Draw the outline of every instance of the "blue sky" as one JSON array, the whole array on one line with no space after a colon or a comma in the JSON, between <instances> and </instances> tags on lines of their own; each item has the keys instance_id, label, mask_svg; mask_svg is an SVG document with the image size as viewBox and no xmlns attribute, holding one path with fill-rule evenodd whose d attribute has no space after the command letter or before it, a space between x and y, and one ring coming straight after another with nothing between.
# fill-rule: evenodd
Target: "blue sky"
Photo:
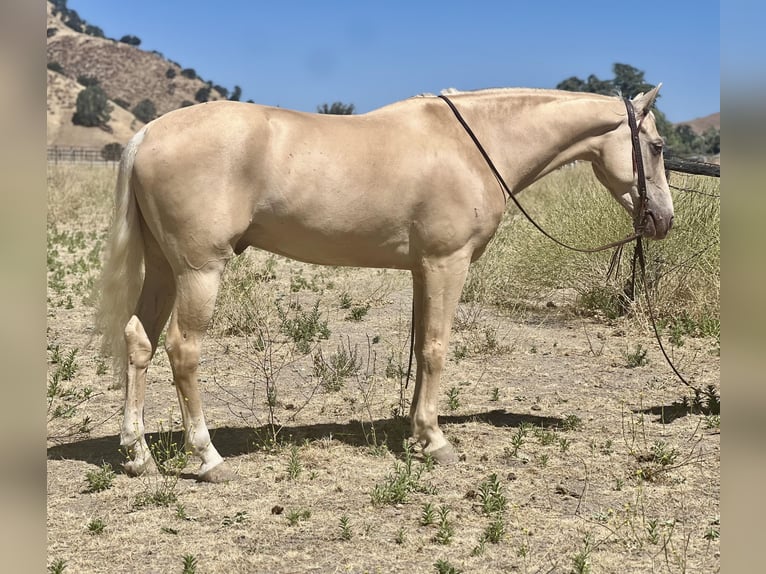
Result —
<instances>
[{"instance_id":1,"label":"blue sky","mask_svg":"<svg viewBox=\"0 0 766 574\"><path fill-rule=\"evenodd\" d=\"M651 0L507 1L397 0L371 2L338 0L319 2L288 0L177 1L139 0L108 2L101 0L69 0L67 5L88 22L102 28L108 37L139 36L143 50L156 50L185 67L194 68L201 77L230 89L239 84L243 100L313 112L319 104L337 101L355 104L358 114L422 92L435 92L448 87L463 89L514 86L550 88L569 76L611 78L614 62L626 63L644 71L648 83L664 82L658 107L675 123L720 111L720 65L719 2L706 0L684 1Z\"/></svg>"}]
</instances>

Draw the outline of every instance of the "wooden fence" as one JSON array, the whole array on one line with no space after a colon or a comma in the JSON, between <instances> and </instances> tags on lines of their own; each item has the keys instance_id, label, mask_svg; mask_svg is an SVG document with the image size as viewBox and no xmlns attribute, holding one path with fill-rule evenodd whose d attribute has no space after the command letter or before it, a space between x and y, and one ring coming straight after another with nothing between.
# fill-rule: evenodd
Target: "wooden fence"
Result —
<instances>
[{"instance_id":1,"label":"wooden fence","mask_svg":"<svg viewBox=\"0 0 766 574\"><path fill-rule=\"evenodd\" d=\"M112 164L120 160L105 160L102 154L102 148L71 147L49 146L47 149L47 161L54 164L61 163L77 163L100 164L105 163Z\"/></svg>"}]
</instances>

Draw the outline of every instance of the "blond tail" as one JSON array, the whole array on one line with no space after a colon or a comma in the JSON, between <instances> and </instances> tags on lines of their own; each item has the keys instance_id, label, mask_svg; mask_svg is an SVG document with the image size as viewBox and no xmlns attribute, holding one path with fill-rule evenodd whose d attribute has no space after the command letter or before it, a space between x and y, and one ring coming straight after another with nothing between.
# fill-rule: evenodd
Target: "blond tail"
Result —
<instances>
[{"instance_id":1,"label":"blond tail","mask_svg":"<svg viewBox=\"0 0 766 574\"><path fill-rule=\"evenodd\" d=\"M101 350L103 354L112 357L114 382L117 387L124 386L127 363L124 329L135 309L144 280L144 248L141 234L140 215L131 184L131 176L137 150L143 139L146 128L137 133L126 146L121 159L115 194L115 208L101 273L99 305L96 315L96 326L101 335Z\"/></svg>"}]
</instances>

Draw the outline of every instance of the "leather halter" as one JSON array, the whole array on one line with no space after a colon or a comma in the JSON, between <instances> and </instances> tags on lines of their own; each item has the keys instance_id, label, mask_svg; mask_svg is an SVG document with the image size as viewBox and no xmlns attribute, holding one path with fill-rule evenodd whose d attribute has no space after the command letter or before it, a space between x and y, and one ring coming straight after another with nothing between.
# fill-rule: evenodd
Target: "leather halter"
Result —
<instances>
[{"instance_id":1,"label":"leather halter","mask_svg":"<svg viewBox=\"0 0 766 574\"><path fill-rule=\"evenodd\" d=\"M552 236L535 221L518 201L501 175L477 137L450 99L441 93L438 97L446 102L481 154L493 175L498 181L505 193L515 204L528 221L544 235L559 245L573 251L588 253L593 253L621 246L640 237L645 219L647 198L645 175L639 137L639 127L636 121L635 113L632 103L628 98L623 98L628 114L628 122L631 132L632 151L634 171L638 178L638 184L639 204L635 210L633 220L635 233L627 237L595 248L580 248L569 245Z\"/></svg>"}]
</instances>

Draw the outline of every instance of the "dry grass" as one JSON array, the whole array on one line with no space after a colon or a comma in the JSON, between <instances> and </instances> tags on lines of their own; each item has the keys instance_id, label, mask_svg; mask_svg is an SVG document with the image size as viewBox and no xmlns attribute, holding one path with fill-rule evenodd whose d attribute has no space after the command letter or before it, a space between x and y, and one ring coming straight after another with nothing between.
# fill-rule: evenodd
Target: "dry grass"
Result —
<instances>
[{"instance_id":1,"label":"dry grass","mask_svg":"<svg viewBox=\"0 0 766 574\"><path fill-rule=\"evenodd\" d=\"M78 270L106 229L111 171L75 167L49 173L50 227L60 231L49 234L49 378L53 378L74 349L77 368L58 375L65 390L93 389L86 400L61 392L53 400L72 409L49 423L49 437L89 417L88 429L48 442L48 562L66 561L66 572L140 571L145 572L430 572L458 570L465 572L711 572L719 570L720 418L682 400L689 397L669 373L640 322L581 316L564 306L544 307L552 287L530 288L518 304L501 294L546 276L549 263L539 258L534 271L525 270L524 246L500 241L491 254L499 273L477 269L473 287L476 301L461 304L439 402L444 430L462 458L452 467L433 467L421 455L403 448L408 426L398 415L413 390L401 394L409 328L409 278L403 273L313 267L254 252L230 266L211 334L204 345L200 381L213 440L235 469L239 479L225 486L195 483L193 461L183 470L179 413L167 358L159 352L150 369L145 418L151 442L173 462L164 476L130 478L121 473L118 433L122 391L108 389L111 378L92 338L92 302L77 291L94 269ZM675 357L699 385L720 385L716 338L683 336L684 344L674 347ZM283 327L283 319L311 313L314 307L330 338L316 337L302 350ZM327 386L328 371L316 368L317 353L327 362L342 349L355 355L355 367ZM102 490L92 488L97 472L110 468L118 472ZM580 275L567 269L554 288L579 287ZM647 364L630 368L626 356L641 344ZM359 321L348 320L350 305L370 305ZM601 263L579 265L595 277ZM424 507L433 508L432 525L423 522ZM500 305L487 304L494 292Z\"/></svg>"}]
</instances>

